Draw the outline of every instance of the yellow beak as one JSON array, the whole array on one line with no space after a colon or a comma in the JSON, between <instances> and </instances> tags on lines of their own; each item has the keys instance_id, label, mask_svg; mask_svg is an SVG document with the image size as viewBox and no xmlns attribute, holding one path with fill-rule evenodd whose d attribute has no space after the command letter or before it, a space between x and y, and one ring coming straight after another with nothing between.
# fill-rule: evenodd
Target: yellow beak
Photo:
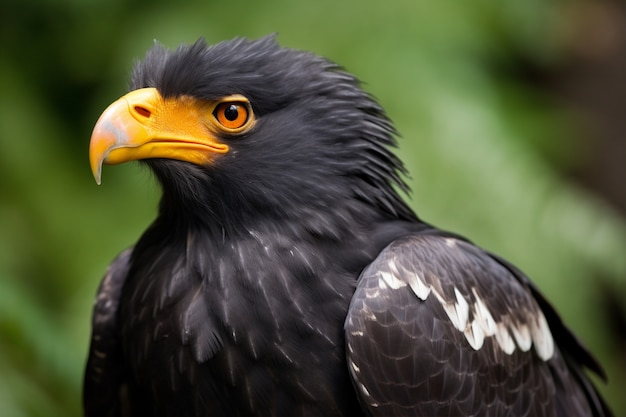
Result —
<instances>
[{"instance_id":1,"label":"yellow beak","mask_svg":"<svg viewBox=\"0 0 626 417\"><path fill-rule=\"evenodd\" d=\"M91 137L89 154L92 173L97 183L101 183L102 164L119 164L127 161L154 158L165 158L185 161L201 165L211 162L216 154L223 154L229 151L229 146L219 141L215 131L207 121L210 114L210 104L187 96L164 99L155 88L145 88L130 92L113 103L101 115L95 126Z\"/></svg>"}]
</instances>

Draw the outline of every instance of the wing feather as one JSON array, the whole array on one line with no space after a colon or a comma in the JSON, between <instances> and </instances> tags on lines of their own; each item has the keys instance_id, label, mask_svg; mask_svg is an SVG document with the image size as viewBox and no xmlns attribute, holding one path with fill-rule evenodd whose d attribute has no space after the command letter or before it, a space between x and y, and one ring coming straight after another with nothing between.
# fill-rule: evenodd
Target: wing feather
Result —
<instances>
[{"instance_id":1,"label":"wing feather","mask_svg":"<svg viewBox=\"0 0 626 417\"><path fill-rule=\"evenodd\" d=\"M570 357L569 350L586 352L583 347L556 346L552 325L559 336L569 332L559 320L554 319L554 312L545 301L527 278L514 268L466 241L445 235L424 234L403 237L391 243L361 274L345 323L348 365L355 387L364 408L372 415L568 415L603 415L607 411L582 370L583 365Z\"/></svg>"}]
</instances>

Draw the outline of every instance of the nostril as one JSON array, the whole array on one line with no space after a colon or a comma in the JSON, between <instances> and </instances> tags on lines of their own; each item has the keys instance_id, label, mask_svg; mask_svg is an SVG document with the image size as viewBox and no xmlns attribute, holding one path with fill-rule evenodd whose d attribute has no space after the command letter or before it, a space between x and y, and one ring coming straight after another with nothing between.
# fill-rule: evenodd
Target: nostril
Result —
<instances>
[{"instance_id":1,"label":"nostril","mask_svg":"<svg viewBox=\"0 0 626 417\"><path fill-rule=\"evenodd\" d=\"M150 118L151 114L151 111L148 109L144 107L136 105L135 107L134 105L134 110L141 116L145 117L146 118Z\"/></svg>"}]
</instances>

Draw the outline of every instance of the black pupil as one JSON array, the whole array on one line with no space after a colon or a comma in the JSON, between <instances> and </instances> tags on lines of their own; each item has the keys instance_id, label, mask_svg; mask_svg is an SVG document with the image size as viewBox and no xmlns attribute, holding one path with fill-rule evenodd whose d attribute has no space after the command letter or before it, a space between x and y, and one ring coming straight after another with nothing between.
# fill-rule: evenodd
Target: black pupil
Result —
<instances>
[{"instance_id":1,"label":"black pupil","mask_svg":"<svg viewBox=\"0 0 626 417\"><path fill-rule=\"evenodd\" d=\"M227 120L232 121L236 120L238 118L239 114L239 106L235 104L230 104L225 108L224 112L224 116Z\"/></svg>"}]
</instances>

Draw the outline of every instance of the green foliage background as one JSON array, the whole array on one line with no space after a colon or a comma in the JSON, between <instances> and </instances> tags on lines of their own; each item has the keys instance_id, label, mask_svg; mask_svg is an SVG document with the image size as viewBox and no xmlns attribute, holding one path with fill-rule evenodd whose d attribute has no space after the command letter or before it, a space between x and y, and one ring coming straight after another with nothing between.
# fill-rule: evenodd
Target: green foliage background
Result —
<instances>
[{"instance_id":1,"label":"green foliage background","mask_svg":"<svg viewBox=\"0 0 626 417\"><path fill-rule=\"evenodd\" d=\"M282 45L314 51L337 61L366 82L365 88L379 98L402 134L400 153L411 171L412 204L424 220L464 234L481 245L512 260L532 277L588 346L599 355L609 374L610 384L601 386L618 415L626 415L626 399L620 393L626 381L623 346L611 335L603 307L602 287L626 295L626 228L624 220L593 195L576 187L558 174L560 166L582 156L570 140L572 117L541 91L514 82L494 70L494 63L511 63L519 52L547 67L560 59L558 12L564 1L530 0L510 2L475 0L465 2L404 0L388 1L258 1L218 2L186 0L180 2L103 0L5 0L0 7L0 410L1 416L79 416L82 371L88 346L90 311L97 285L109 261L123 248L132 245L154 216L159 192L150 174L136 164L104 168L102 187L96 186L88 169L87 152L91 128L102 110L124 92L133 60L142 56L156 39L170 48L203 36L211 43L236 36L258 37L276 32Z\"/></svg>"}]
</instances>

